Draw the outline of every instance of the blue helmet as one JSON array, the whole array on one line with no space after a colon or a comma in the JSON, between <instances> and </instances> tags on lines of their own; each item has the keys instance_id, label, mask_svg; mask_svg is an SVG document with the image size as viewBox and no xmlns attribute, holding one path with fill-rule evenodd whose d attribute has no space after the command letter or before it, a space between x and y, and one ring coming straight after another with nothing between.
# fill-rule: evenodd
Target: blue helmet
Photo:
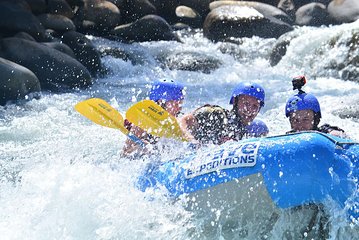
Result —
<instances>
[{"instance_id":1,"label":"blue helmet","mask_svg":"<svg viewBox=\"0 0 359 240\"><path fill-rule=\"evenodd\" d=\"M255 118L247 127L246 125L246 130L248 134L254 137L259 137L267 135L269 132L269 130L267 126L262 120L256 119Z\"/></svg>"},{"instance_id":2,"label":"blue helmet","mask_svg":"<svg viewBox=\"0 0 359 240\"><path fill-rule=\"evenodd\" d=\"M320 105L317 99L314 95L305 93L301 93L293 96L288 99L286 104L285 111L286 117L289 117L290 113L295 111L302 110L311 110L318 115L319 118L321 118L321 112Z\"/></svg>"},{"instance_id":3,"label":"blue helmet","mask_svg":"<svg viewBox=\"0 0 359 240\"><path fill-rule=\"evenodd\" d=\"M184 85L181 84L172 80L164 79L159 81L155 81L152 85L149 95L150 100L156 101L161 100L169 101L172 100L182 100L184 97Z\"/></svg>"},{"instance_id":4,"label":"blue helmet","mask_svg":"<svg viewBox=\"0 0 359 240\"><path fill-rule=\"evenodd\" d=\"M240 95L246 95L251 96L257 98L260 102L260 106L262 107L264 106L265 94L263 87L256 83L240 83L233 91L229 104L233 104L234 100L234 98Z\"/></svg>"}]
</instances>

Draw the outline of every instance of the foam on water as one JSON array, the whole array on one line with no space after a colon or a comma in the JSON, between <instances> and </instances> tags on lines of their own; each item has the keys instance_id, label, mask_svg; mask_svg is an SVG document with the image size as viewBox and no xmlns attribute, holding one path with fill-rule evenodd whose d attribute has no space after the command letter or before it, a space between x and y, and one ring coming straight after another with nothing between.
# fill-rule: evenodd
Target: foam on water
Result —
<instances>
[{"instance_id":1,"label":"foam on water","mask_svg":"<svg viewBox=\"0 0 359 240\"><path fill-rule=\"evenodd\" d=\"M187 84L187 96L184 107L184 113L204 103L215 103L230 109L229 97L234 86L241 81L254 81L262 84L266 91L266 104L258 117L267 122L271 135L281 134L289 130L289 124L284 115L285 100L294 93L291 89L291 77L304 73L310 78L305 90L316 95L322 106L323 121L344 128L354 140L359 141L359 122L349 118L342 119L335 115L335 111L350 106L356 106L359 98L359 84L341 80L333 75L317 75L318 72L325 72L323 59L338 58L343 50L341 45L330 49L321 46L333 36L339 35L345 39L352 29L358 29L357 23L319 29L301 28L295 30L296 37L289 46L286 54L277 66L271 67L267 59L276 40L256 38L237 40L241 44L227 43L213 43L202 37L200 31L191 36L183 32L181 38L185 44L174 42L139 43L128 45L97 38L92 38L99 48L109 47L124 49L137 55L137 64L107 56L103 58L104 63L112 72L104 78L99 79L91 88L78 92L49 95L45 94L40 100L34 100L18 105L9 105L0 109L0 230L2 239L176 239L201 238L201 219L195 219L182 206L183 198L175 202L164 197L166 190L142 193L135 186L136 178L150 160L130 161L119 156L126 137L118 131L96 125L75 112L73 107L78 102L91 97L102 97L123 114L132 103L145 98L150 82L158 78L171 77ZM224 64L210 74L159 68L156 58L167 54L186 51L202 53L220 60ZM283 214L274 229L271 237L283 236L283 229L288 229L289 220L296 221L295 216ZM176 143L175 147L159 156L155 156L156 160L165 161L180 155L187 150ZM344 225L345 220L337 222L331 236L335 238L339 233L350 236L352 229ZM317 49L324 49L325 57L316 55ZM226 236L220 228L214 238Z\"/></svg>"}]
</instances>

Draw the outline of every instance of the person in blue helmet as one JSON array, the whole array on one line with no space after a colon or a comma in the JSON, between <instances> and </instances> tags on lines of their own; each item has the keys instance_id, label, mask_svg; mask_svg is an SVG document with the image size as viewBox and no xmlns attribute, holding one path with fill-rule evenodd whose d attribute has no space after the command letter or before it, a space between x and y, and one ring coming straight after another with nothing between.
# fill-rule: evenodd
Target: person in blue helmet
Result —
<instances>
[{"instance_id":1,"label":"person in blue helmet","mask_svg":"<svg viewBox=\"0 0 359 240\"><path fill-rule=\"evenodd\" d=\"M156 81L152 84L149 94L149 99L154 101L166 110L173 116L178 117L178 115L182 109L182 104L184 99L185 93L185 89L184 85L176 81L167 79ZM149 134L142 129L134 125L127 120L125 120L125 127L132 133L146 143L153 144L157 143L158 139L150 134ZM123 156L127 156L132 155L135 153L143 153L142 149L132 141L129 139L127 139L124 146L122 153Z\"/></svg>"},{"instance_id":2,"label":"person in blue helmet","mask_svg":"<svg viewBox=\"0 0 359 240\"><path fill-rule=\"evenodd\" d=\"M181 119L182 129L186 130L188 135L195 141L200 144L205 144L210 143L217 144L221 144L229 140L240 140L245 137L262 136L268 133L257 134L263 130L261 124L253 124L249 130L248 127L257 115L259 111L264 105L264 97L265 99L264 89L259 84L253 83L240 83L234 90L231 97L230 102L233 106L232 110L229 111L217 105L207 104L198 108L191 113L187 114Z\"/></svg>"},{"instance_id":3,"label":"person in blue helmet","mask_svg":"<svg viewBox=\"0 0 359 240\"><path fill-rule=\"evenodd\" d=\"M246 136L249 137L263 137L267 136L269 132L269 128L267 126L263 121L258 119L254 119L246 128Z\"/></svg>"},{"instance_id":4,"label":"person in blue helmet","mask_svg":"<svg viewBox=\"0 0 359 240\"><path fill-rule=\"evenodd\" d=\"M229 130L228 134L230 139L237 140L241 140L248 132L247 128L250 123L255 119L258 114L260 110L264 105L265 97L265 92L262 86L256 83L245 82L247 83L241 83L235 87L232 93L229 104L233 105L232 109L229 114L228 118Z\"/></svg>"},{"instance_id":5,"label":"person in blue helmet","mask_svg":"<svg viewBox=\"0 0 359 240\"><path fill-rule=\"evenodd\" d=\"M320 120L322 116L319 102L317 98L312 94L306 93L300 89L305 85L306 81L305 76L299 76L292 79L293 86L293 90L299 89L298 94L293 95L287 100L285 108L285 114L289 121L291 126L291 130L286 133L291 133L303 131L308 131L313 130L322 132L341 137L346 137L344 130L338 127L325 124L319 127Z\"/></svg>"}]
</instances>

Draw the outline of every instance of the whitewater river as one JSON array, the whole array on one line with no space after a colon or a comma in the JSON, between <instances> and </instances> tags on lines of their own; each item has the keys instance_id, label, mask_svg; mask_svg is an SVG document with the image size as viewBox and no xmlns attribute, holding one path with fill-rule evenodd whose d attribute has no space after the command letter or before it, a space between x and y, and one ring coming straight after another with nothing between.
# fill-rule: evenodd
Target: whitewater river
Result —
<instances>
[{"instance_id":1,"label":"whitewater river","mask_svg":"<svg viewBox=\"0 0 359 240\"><path fill-rule=\"evenodd\" d=\"M359 31L359 22L324 28L298 28L293 32L294 38L288 47L287 52L277 66L271 67L268 60L271 50L276 43L276 39L263 39L255 37L238 41L240 44L211 43L199 32L188 34L180 32L183 43L173 42L151 42L129 45L91 37L98 48L121 48L137 56L136 63L115 58L111 56L103 57L103 62L110 71L105 77L97 79L96 83L89 89L59 94L43 94L41 99L0 107L0 239L201 239L202 223L183 207L183 200L173 202L165 197L161 191L144 193L135 188L136 178L148 161L130 161L119 156L126 137L119 131L98 126L83 117L74 110L74 104L91 97L103 98L123 114L130 105L145 98L150 83L159 78L172 78L182 82L187 86L187 94L184 106L184 113L204 103L213 103L229 108L230 94L235 85L242 81L253 81L261 84L266 89L266 102L258 117L268 124L270 135L282 134L290 129L289 123L284 114L285 101L292 94L291 77L305 73L309 81L303 90L317 95L322 107L322 122L343 127L353 140L359 141L359 118L340 118L336 112L357 107L359 100L359 83L340 80L341 72L325 69L331 61L340 61L349 46L340 43L329 48L328 42L334 38L344 40L350 38L352 29ZM197 52L218 59L223 63L220 68L208 74L197 72L164 69L160 67L156 59L167 54L179 52ZM285 213L266 239L290 239L290 230L296 219ZM334 221L330 234L331 239L351 239L358 232L356 227L346 225L345 221ZM187 150L178 143L171 152L156 156L158 160L167 161ZM229 239L223 229L212 229L214 234L206 238ZM332 217L341 214L332 211Z\"/></svg>"}]
</instances>

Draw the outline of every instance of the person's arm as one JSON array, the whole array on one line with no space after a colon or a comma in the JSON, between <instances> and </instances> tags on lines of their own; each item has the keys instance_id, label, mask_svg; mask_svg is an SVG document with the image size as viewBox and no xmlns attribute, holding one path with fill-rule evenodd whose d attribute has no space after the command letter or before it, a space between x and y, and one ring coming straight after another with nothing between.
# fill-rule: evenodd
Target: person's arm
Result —
<instances>
[{"instance_id":1,"label":"person's arm","mask_svg":"<svg viewBox=\"0 0 359 240\"><path fill-rule=\"evenodd\" d=\"M124 156L128 156L132 154L137 151L144 151L145 148L143 148L131 140L130 139L126 139L124 147L123 147L121 155ZM136 126L132 125L130 131L132 134L139 138L146 144L148 144L148 141L145 140L145 138L147 134L145 131L140 128Z\"/></svg>"},{"instance_id":2,"label":"person's arm","mask_svg":"<svg viewBox=\"0 0 359 240\"><path fill-rule=\"evenodd\" d=\"M343 138L348 138L348 137L344 130L336 126L332 126L328 124L323 124L319 129L319 131L330 134L334 136L340 137Z\"/></svg>"}]
</instances>

